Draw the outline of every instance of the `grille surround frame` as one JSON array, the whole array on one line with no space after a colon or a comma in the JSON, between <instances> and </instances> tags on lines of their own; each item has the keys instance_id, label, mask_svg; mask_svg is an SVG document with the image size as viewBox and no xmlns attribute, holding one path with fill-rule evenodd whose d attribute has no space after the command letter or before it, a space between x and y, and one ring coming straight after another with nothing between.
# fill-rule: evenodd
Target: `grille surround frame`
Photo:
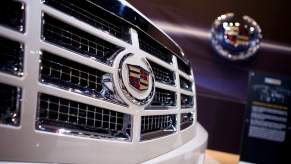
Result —
<instances>
[{"instance_id":1,"label":"grille surround frame","mask_svg":"<svg viewBox=\"0 0 291 164\"><path fill-rule=\"evenodd\" d=\"M79 54L48 43L40 39L41 34L39 31L41 23L41 17L39 13L44 12L67 23L72 26L79 28L83 28L88 29L89 33L100 38L131 50L135 48L137 52L146 57L152 57L150 54L138 49L138 43L136 42L138 37L136 34L139 29L133 28L131 31L133 40L132 45L125 43L119 39L115 38L110 35L99 30L94 30L92 26L85 24L78 20L72 19L67 15L62 13L43 4L39 4L28 0L22 0L27 3L27 8L32 10L27 13L26 17L34 17L38 19L28 19L27 25L31 28L26 29L26 35L6 28L1 26L0 31L0 35L7 36L14 40L25 43L25 61L24 70L25 76L21 77L10 76L6 74L0 73L0 81L22 87L25 91L23 96L24 101L22 109L25 109L25 113L21 112L25 119L22 120L20 128L0 126L1 131L4 127L7 132L11 137L5 138L0 143L4 145L13 141L21 139L16 130L21 133L22 144L29 146L38 146L28 137L32 135L40 139L46 140L46 144L37 148L38 152L24 154L23 156L16 156L22 152L14 147L7 147L7 152L15 152L15 154L7 154L7 160L15 160L22 161L29 158L33 162L49 162L55 160L59 162L65 162L70 163L71 159L80 163L85 163L83 159L78 156L78 152L86 153L90 159L85 160L89 160L96 156L96 149L101 153L105 153L106 146L113 146L118 149L123 147L125 143L130 150L124 154L123 158L131 157L127 154L136 153L140 153L146 150L144 148L153 144L160 144L162 148L158 150L148 151L148 158L152 158L157 155L166 153L182 145L195 135L190 132L194 129L194 125L181 133L179 127L179 122L177 121L177 131L166 136L161 136L151 140L144 142L140 140L139 125L138 121L141 116L166 114L170 113L175 115L178 121L181 111L179 105L179 96L177 93L177 109L169 111L165 110L144 111L139 108L135 108L120 106L115 104L69 92L65 92L57 88L39 82L38 74L39 70L38 62L39 58L38 50L44 50L58 54L63 57L79 62L78 57ZM39 92L64 97L77 101L87 104L99 106L103 105L115 111L121 111L125 113L130 114L134 117L133 121L135 125L135 129L133 132L133 137L131 143L125 142L121 143L117 141L105 138L101 138L97 140L93 140L84 135L80 137L54 134L49 132L37 131L33 126L31 130L27 130L34 122L36 103L35 98L30 99L29 96L37 94ZM84 64L88 63L89 67L100 68L101 71L113 72L115 70L106 64L82 57L79 63ZM153 57L152 61L157 62L166 68L175 72L175 76L182 73L176 68L176 56L174 56L172 65L170 65L159 59ZM65 146L77 155L71 156L70 160L61 156L63 148L55 147L56 139L60 142L59 146ZM45 151L52 150L54 147L54 153L45 159L40 159L33 154ZM161 84L157 85L158 88L167 89L179 93L180 91L178 82L176 78L177 86L171 87ZM106 160L117 163L121 158L109 159L105 159L105 157L100 157L101 160ZM175 145L172 143L164 144L168 141L178 140L179 139L183 141ZM140 145L138 152L132 151L135 145ZM135 157L134 161L145 161L146 159ZM84 141L89 144L85 147L80 147L79 144L84 144ZM190 111L190 109L184 109L183 112ZM117 151L112 150L114 154ZM95 163L92 159L90 162Z\"/></svg>"}]
</instances>

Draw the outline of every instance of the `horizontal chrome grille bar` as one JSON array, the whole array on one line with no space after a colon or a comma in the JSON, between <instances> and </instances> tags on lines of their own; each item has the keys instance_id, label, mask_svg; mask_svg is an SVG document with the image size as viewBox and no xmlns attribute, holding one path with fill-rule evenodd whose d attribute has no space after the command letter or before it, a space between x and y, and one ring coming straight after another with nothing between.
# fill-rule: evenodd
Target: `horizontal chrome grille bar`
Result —
<instances>
[{"instance_id":1,"label":"horizontal chrome grille bar","mask_svg":"<svg viewBox=\"0 0 291 164\"><path fill-rule=\"evenodd\" d=\"M123 40L127 42L130 42L129 28L129 25L125 23L125 22L113 15L102 9L97 5L96 5L94 1L84 0L45 0L44 2L45 4L63 12L74 17L95 27L99 29L107 32L114 36Z\"/></svg>"},{"instance_id":2,"label":"horizontal chrome grille bar","mask_svg":"<svg viewBox=\"0 0 291 164\"><path fill-rule=\"evenodd\" d=\"M176 115L156 115L154 116L142 116L141 121L141 140L146 140L155 138L163 136L168 135L175 132L176 130Z\"/></svg>"},{"instance_id":3,"label":"horizontal chrome grille bar","mask_svg":"<svg viewBox=\"0 0 291 164\"><path fill-rule=\"evenodd\" d=\"M6 26L7 27L20 32L24 32L25 30L25 25L24 27L25 21L25 6L23 2L12 0L1 0L0 5L0 25Z\"/></svg>"},{"instance_id":4,"label":"horizontal chrome grille bar","mask_svg":"<svg viewBox=\"0 0 291 164\"><path fill-rule=\"evenodd\" d=\"M22 76L23 74L23 63L24 49L24 45L18 42L10 40L11 39L4 38L0 36L0 53L1 51L0 58L0 71L3 72L18 76Z\"/></svg>"},{"instance_id":5,"label":"horizontal chrome grille bar","mask_svg":"<svg viewBox=\"0 0 291 164\"><path fill-rule=\"evenodd\" d=\"M40 93L38 99L38 106L36 128L39 130L47 131L57 133L64 133L74 135L87 136L96 138L101 137L118 138L126 140L130 140L131 126L131 116L118 112L113 111L103 108L89 105L77 102L62 98Z\"/></svg>"},{"instance_id":6,"label":"horizontal chrome grille bar","mask_svg":"<svg viewBox=\"0 0 291 164\"><path fill-rule=\"evenodd\" d=\"M43 19L42 35L42 39L49 42L67 49L89 58L95 60L108 64L112 64L111 60L114 56L115 53L122 49L122 48L112 44L108 42L76 28L58 20L48 15L44 14Z\"/></svg>"},{"instance_id":7,"label":"horizontal chrome grille bar","mask_svg":"<svg viewBox=\"0 0 291 164\"><path fill-rule=\"evenodd\" d=\"M158 88L156 88L155 95L153 100L150 106L151 107L172 107L176 106L176 93L171 91L166 90Z\"/></svg>"},{"instance_id":8,"label":"horizontal chrome grille bar","mask_svg":"<svg viewBox=\"0 0 291 164\"><path fill-rule=\"evenodd\" d=\"M187 95L181 94L181 107L184 108L188 108L193 107L194 103L193 100L193 96L189 96Z\"/></svg>"},{"instance_id":9,"label":"horizontal chrome grille bar","mask_svg":"<svg viewBox=\"0 0 291 164\"><path fill-rule=\"evenodd\" d=\"M193 113L181 113L181 117L180 122L181 120L180 124L180 128L181 130L185 129L193 124L194 119L193 118Z\"/></svg>"},{"instance_id":10,"label":"horizontal chrome grille bar","mask_svg":"<svg viewBox=\"0 0 291 164\"><path fill-rule=\"evenodd\" d=\"M0 83L0 124L10 125L15 126L19 126L20 124L20 114L21 94L21 89L16 87Z\"/></svg>"}]
</instances>

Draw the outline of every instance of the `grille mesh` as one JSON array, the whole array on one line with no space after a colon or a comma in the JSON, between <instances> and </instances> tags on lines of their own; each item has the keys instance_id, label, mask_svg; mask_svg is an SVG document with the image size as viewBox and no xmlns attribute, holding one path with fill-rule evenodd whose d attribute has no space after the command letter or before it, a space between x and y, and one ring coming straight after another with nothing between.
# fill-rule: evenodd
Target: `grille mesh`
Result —
<instances>
[{"instance_id":1,"label":"grille mesh","mask_svg":"<svg viewBox=\"0 0 291 164\"><path fill-rule=\"evenodd\" d=\"M104 63L110 64L110 57L112 57L114 53L121 49L121 48L110 43L78 29L53 18L45 14L43 18L42 36L44 40L73 51L78 53L91 59L100 61Z\"/></svg>"},{"instance_id":2,"label":"grille mesh","mask_svg":"<svg viewBox=\"0 0 291 164\"><path fill-rule=\"evenodd\" d=\"M0 38L0 71L11 74L19 76L22 76L23 72L23 52L24 54L23 46L21 43L17 42L1 37Z\"/></svg>"},{"instance_id":3,"label":"grille mesh","mask_svg":"<svg viewBox=\"0 0 291 164\"><path fill-rule=\"evenodd\" d=\"M25 27L24 25L25 21L25 17L24 4L21 2L13 0L1 0L0 5L0 24L10 28L18 31L23 32L25 31Z\"/></svg>"},{"instance_id":4,"label":"grille mesh","mask_svg":"<svg viewBox=\"0 0 291 164\"><path fill-rule=\"evenodd\" d=\"M114 36L129 42L130 35L129 34L129 29L128 25L115 16L107 12L100 8L96 5L94 5L94 1L74 0L45 0L44 3L57 9L65 13L73 16L78 19L87 23L97 28L107 32Z\"/></svg>"},{"instance_id":5,"label":"grille mesh","mask_svg":"<svg viewBox=\"0 0 291 164\"><path fill-rule=\"evenodd\" d=\"M156 115L154 116L142 116L141 121L141 139L144 140L150 139L154 138L159 137L170 134L174 132L175 132L176 122L176 115Z\"/></svg>"},{"instance_id":6,"label":"grille mesh","mask_svg":"<svg viewBox=\"0 0 291 164\"><path fill-rule=\"evenodd\" d=\"M0 83L0 123L3 124L11 125L15 126L19 126L20 120L20 109L21 93L21 89L19 88L4 84Z\"/></svg>"},{"instance_id":7,"label":"grille mesh","mask_svg":"<svg viewBox=\"0 0 291 164\"><path fill-rule=\"evenodd\" d=\"M193 123L193 114L191 113L182 113L181 116L181 125L180 123L181 128L180 129L182 130L192 125Z\"/></svg>"},{"instance_id":8,"label":"grille mesh","mask_svg":"<svg viewBox=\"0 0 291 164\"><path fill-rule=\"evenodd\" d=\"M193 96L189 96L187 95L181 94L181 104L182 108L186 108L193 107Z\"/></svg>"},{"instance_id":9,"label":"grille mesh","mask_svg":"<svg viewBox=\"0 0 291 164\"><path fill-rule=\"evenodd\" d=\"M187 64L181 59L177 57L178 67L179 69L189 75L191 74L191 66L190 66Z\"/></svg>"},{"instance_id":10,"label":"grille mesh","mask_svg":"<svg viewBox=\"0 0 291 164\"><path fill-rule=\"evenodd\" d=\"M53 84L61 88L68 89L73 89L79 93L81 92L82 94L94 96L100 96L100 92L102 89L101 78L105 73L101 71L88 67L72 61L66 59L52 54L44 51L41 57L41 72L40 76L42 82L47 83Z\"/></svg>"},{"instance_id":11,"label":"grille mesh","mask_svg":"<svg viewBox=\"0 0 291 164\"><path fill-rule=\"evenodd\" d=\"M155 80L166 84L173 85L175 84L175 76L174 72L167 69L153 62L149 61L150 64L154 74L155 78Z\"/></svg>"},{"instance_id":12,"label":"grille mesh","mask_svg":"<svg viewBox=\"0 0 291 164\"><path fill-rule=\"evenodd\" d=\"M192 91L192 82L188 80L181 76L180 77L180 87L183 89L190 91Z\"/></svg>"},{"instance_id":13,"label":"grille mesh","mask_svg":"<svg viewBox=\"0 0 291 164\"><path fill-rule=\"evenodd\" d=\"M139 35L139 45L141 49L158 58L168 63L172 63L173 54L171 52L156 41L145 34L144 34L140 32Z\"/></svg>"},{"instance_id":14,"label":"grille mesh","mask_svg":"<svg viewBox=\"0 0 291 164\"><path fill-rule=\"evenodd\" d=\"M162 107L175 106L176 104L176 93L171 91L166 90L158 88L156 88L156 90L154 98L151 104L151 106L156 107Z\"/></svg>"},{"instance_id":15,"label":"grille mesh","mask_svg":"<svg viewBox=\"0 0 291 164\"><path fill-rule=\"evenodd\" d=\"M39 99L38 107L37 124L37 129L42 130L61 133L66 131L70 134L83 135L97 136L110 137L115 137L126 138L130 136L130 116L125 114L109 110L104 108L96 107L73 101L49 95L45 94L40 94ZM124 123L126 118L128 125Z\"/></svg>"}]
</instances>

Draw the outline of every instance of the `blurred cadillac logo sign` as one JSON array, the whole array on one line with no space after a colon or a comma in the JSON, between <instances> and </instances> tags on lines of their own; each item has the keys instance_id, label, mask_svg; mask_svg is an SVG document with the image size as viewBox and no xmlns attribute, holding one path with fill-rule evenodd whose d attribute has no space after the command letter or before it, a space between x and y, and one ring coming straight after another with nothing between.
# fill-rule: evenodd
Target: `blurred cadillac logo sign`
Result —
<instances>
[{"instance_id":1,"label":"blurred cadillac logo sign","mask_svg":"<svg viewBox=\"0 0 291 164\"><path fill-rule=\"evenodd\" d=\"M241 18L237 18L233 13L229 13L220 16L215 20L212 26L211 32L211 36L212 45L219 55L226 59L233 61L245 60L249 58L255 54L259 48L262 37L261 30L258 24L253 19L248 16L244 16Z\"/></svg>"},{"instance_id":2,"label":"blurred cadillac logo sign","mask_svg":"<svg viewBox=\"0 0 291 164\"><path fill-rule=\"evenodd\" d=\"M148 85L149 81L148 82L149 76L149 72L144 69L143 68L139 66L133 65L128 64L129 76L129 81L131 86L140 91L143 91L148 89Z\"/></svg>"}]
</instances>

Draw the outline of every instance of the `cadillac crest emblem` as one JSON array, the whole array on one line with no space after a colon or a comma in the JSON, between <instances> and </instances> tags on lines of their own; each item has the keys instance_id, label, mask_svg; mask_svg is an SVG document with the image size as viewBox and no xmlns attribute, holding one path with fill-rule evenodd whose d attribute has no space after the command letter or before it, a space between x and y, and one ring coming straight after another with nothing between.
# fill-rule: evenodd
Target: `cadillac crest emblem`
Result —
<instances>
[{"instance_id":1,"label":"cadillac crest emblem","mask_svg":"<svg viewBox=\"0 0 291 164\"><path fill-rule=\"evenodd\" d=\"M136 89L140 91L143 91L148 89L149 81L149 72L142 68L142 67L134 65L127 64L129 72L129 81L131 86Z\"/></svg>"},{"instance_id":2,"label":"cadillac crest emblem","mask_svg":"<svg viewBox=\"0 0 291 164\"><path fill-rule=\"evenodd\" d=\"M248 16L238 17L235 16L234 13L228 13L220 16L215 20L212 26L211 31L211 38L212 46L219 56L231 61L239 61L246 60L255 55L260 46L260 44L262 37L261 31L260 27L255 20Z\"/></svg>"}]
</instances>

